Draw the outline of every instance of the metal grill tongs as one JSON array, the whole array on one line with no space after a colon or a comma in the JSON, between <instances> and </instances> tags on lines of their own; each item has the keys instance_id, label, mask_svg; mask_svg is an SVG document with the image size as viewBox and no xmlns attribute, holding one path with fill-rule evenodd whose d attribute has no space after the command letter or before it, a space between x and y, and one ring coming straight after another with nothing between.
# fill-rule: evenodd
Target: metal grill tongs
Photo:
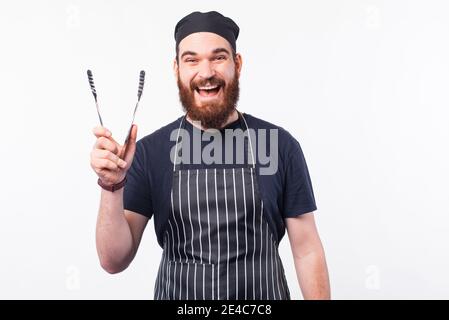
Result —
<instances>
[{"instance_id":1,"label":"metal grill tongs","mask_svg":"<svg viewBox=\"0 0 449 320\"><path fill-rule=\"evenodd\" d=\"M143 91L144 84L145 78L145 71L141 70L143 71L140 71L139 80L138 92L137 95L138 99L134 109L131 124L128 131L124 144L124 150L123 150L121 155L118 155L122 158L124 158L126 154L127 150L129 144L128 143L130 136L136 113ZM101 126L103 126L103 123L99 108L96 91L93 79L92 71L91 70L87 70L87 74L90 87L95 100L96 108L99 119Z\"/></svg>"}]
</instances>

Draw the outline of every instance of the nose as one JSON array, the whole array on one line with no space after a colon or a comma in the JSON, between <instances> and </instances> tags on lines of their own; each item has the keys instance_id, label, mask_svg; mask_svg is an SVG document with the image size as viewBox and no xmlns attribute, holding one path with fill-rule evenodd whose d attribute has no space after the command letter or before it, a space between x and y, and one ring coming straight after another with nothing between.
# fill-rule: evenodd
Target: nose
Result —
<instances>
[{"instance_id":1,"label":"nose","mask_svg":"<svg viewBox=\"0 0 449 320\"><path fill-rule=\"evenodd\" d=\"M211 62L207 60L206 60L202 62L199 67L198 76L204 79L208 79L214 76L215 75L215 71Z\"/></svg>"}]
</instances>

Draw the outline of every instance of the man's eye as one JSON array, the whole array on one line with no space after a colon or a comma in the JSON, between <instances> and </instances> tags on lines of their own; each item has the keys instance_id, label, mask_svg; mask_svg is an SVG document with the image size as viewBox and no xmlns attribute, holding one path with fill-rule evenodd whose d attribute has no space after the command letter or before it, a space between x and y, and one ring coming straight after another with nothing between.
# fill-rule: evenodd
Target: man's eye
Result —
<instances>
[{"instance_id":1,"label":"man's eye","mask_svg":"<svg viewBox=\"0 0 449 320\"><path fill-rule=\"evenodd\" d=\"M187 59L184 61L189 62L194 62L197 60L195 59Z\"/></svg>"},{"instance_id":2,"label":"man's eye","mask_svg":"<svg viewBox=\"0 0 449 320\"><path fill-rule=\"evenodd\" d=\"M214 60L225 60L225 56L218 56L214 58L216 59Z\"/></svg>"}]
</instances>

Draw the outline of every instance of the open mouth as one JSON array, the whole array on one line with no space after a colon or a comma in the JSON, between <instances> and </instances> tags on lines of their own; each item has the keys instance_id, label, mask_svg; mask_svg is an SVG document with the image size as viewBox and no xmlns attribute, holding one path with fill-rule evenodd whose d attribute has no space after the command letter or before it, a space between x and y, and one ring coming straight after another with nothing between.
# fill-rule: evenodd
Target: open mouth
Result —
<instances>
[{"instance_id":1,"label":"open mouth","mask_svg":"<svg viewBox=\"0 0 449 320\"><path fill-rule=\"evenodd\" d=\"M213 97L217 96L220 91L221 87L220 85L215 85L211 86L198 87L194 90L202 97Z\"/></svg>"}]
</instances>

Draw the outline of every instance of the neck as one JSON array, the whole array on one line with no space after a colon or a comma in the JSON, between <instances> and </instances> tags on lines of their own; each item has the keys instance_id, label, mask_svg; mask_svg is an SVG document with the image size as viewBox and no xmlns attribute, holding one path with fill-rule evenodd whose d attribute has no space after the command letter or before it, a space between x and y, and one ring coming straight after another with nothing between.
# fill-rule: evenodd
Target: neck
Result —
<instances>
[{"instance_id":1,"label":"neck","mask_svg":"<svg viewBox=\"0 0 449 320\"><path fill-rule=\"evenodd\" d=\"M214 128L216 129L220 129L237 120L238 118L238 113L236 109L235 108L231 114L230 114L228 118L223 124L220 128ZM188 114L186 116L186 120L189 122L195 127L202 130L206 130L208 128L205 128L196 121L192 120Z\"/></svg>"}]
</instances>

